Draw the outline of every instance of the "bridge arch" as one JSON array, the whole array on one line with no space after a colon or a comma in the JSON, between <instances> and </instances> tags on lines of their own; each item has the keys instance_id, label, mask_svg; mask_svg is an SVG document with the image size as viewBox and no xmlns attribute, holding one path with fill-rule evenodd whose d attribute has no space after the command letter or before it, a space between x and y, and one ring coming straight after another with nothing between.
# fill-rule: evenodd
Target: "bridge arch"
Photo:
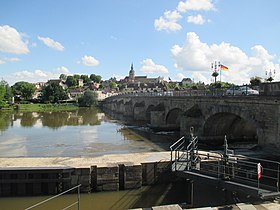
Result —
<instances>
[{"instance_id":1,"label":"bridge arch","mask_svg":"<svg viewBox=\"0 0 280 210\"><path fill-rule=\"evenodd\" d=\"M146 116L147 122L149 122L150 124L151 118L151 110L152 112L155 108L155 106L153 105L149 105L146 111Z\"/></svg>"},{"instance_id":2,"label":"bridge arch","mask_svg":"<svg viewBox=\"0 0 280 210\"><path fill-rule=\"evenodd\" d=\"M225 134L229 143L235 142L235 141L247 143L245 142L251 142L258 143L258 126L253 121L246 119L246 118L236 114L227 112L221 112L213 115L206 119L203 129L204 136L207 136L208 140L212 140L216 143L223 144ZM212 142L207 142L210 143Z\"/></svg>"},{"instance_id":3,"label":"bridge arch","mask_svg":"<svg viewBox=\"0 0 280 210\"><path fill-rule=\"evenodd\" d=\"M184 112L182 112L184 111L178 108L173 108L175 109L171 109L166 116L166 125L172 126L171 127L175 130L179 130L180 128L180 126L181 118Z\"/></svg>"}]
</instances>

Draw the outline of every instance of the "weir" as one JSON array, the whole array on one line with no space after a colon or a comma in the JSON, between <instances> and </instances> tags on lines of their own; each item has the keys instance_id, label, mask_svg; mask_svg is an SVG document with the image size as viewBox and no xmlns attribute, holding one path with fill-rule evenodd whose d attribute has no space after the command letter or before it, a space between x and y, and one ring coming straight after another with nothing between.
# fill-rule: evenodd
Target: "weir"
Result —
<instances>
[{"instance_id":1,"label":"weir","mask_svg":"<svg viewBox=\"0 0 280 210\"><path fill-rule=\"evenodd\" d=\"M94 158L39 158L39 161L34 158L0 158L0 196L25 196L52 195L60 193L80 184L80 192L85 193L105 191L113 191L133 189L139 188L143 185L149 185L164 181L168 181L172 178L171 173L171 163L169 157L169 153L163 152L157 153L143 153L120 155L113 155L105 161L105 157ZM140 160L128 163L128 160L133 160L133 155ZM16 167L21 164L24 167ZM38 162L35 166L33 162ZM102 158L104 162L101 164ZM55 162L59 163L59 167Z\"/></svg>"},{"instance_id":2,"label":"weir","mask_svg":"<svg viewBox=\"0 0 280 210\"><path fill-rule=\"evenodd\" d=\"M232 191L240 191L252 196L264 199L269 199L278 197L280 195L279 188L280 162L279 162L239 155L235 155L233 150L229 150L226 137L226 135L224 141L224 152L209 152L198 150L198 137L193 135L193 126L190 130L191 135L191 139L189 140L184 137L180 138L177 142L170 146L171 151L172 171L176 172L177 176L209 185L210 184Z\"/></svg>"}]
</instances>

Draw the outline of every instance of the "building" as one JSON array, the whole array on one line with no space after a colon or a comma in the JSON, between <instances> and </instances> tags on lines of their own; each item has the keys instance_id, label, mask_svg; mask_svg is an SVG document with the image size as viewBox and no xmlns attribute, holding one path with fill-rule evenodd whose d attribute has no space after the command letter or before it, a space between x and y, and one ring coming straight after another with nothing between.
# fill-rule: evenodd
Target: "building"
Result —
<instances>
[{"instance_id":1,"label":"building","mask_svg":"<svg viewBox=\"0 0 280 210\"><path fill-rule=\"evenodd\" d=\"M120 80L120 83L123 84L125 83L130 84L138 84L136 85L140 86L140 84L158 84L163 82L163 77L153 78L149 78L146 76L137 76L135 75L135 71L132 63L130 68L129 75L124 78L125 79Z\"/></svg>"},{"instance_id":2,"label":"building","mask_svg":"<svg viewBox=\"0 0 280 210\"><path fill-rule=\"evenodd\" d=\"M193 80L190 78L183 78L183 80L181 82L182 86L190 86L194 84Z\"/></svg>"}]
</instances>

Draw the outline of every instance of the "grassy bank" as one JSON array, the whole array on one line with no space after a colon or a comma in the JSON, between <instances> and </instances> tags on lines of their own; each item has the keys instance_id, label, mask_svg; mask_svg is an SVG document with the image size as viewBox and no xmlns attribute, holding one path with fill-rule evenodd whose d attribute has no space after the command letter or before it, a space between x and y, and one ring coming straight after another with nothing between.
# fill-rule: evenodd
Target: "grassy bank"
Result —
<instances>
[{"instance_id":1,"label":"grassy bank","mask_svg":"<svg viewBox=\"0 0 280 210\"><path fill-rule=\"evenodd\" d=\"M66 111L77 110L79 107L73 104L20 104L12 106L14 107L12 108L21 112L41 112L58 111Z\"/></svg>"}]
</instances>

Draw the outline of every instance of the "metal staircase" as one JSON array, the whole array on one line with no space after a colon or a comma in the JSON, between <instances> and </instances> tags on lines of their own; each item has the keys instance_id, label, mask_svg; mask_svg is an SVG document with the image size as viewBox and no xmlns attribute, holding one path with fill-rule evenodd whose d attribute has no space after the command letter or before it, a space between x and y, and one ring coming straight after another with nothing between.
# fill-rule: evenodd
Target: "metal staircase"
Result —
<instances>
[{"instance_id":1,"label":"metal staircase","mask_svg":"<svg viewBox=\"0 0 280 210\"><path fill-rule=\"evenodd\" d=\"M193 135L193 128L190 129L191 137L189 141L184 137L181 138L170 146L171 154L172 170L176 172L178 176L193 180L204 181L208 184L212 184L234 191L242 191L253 196L257 196L266 199L274 198L280 196L279 187L280 164L279 162L261 159L238 155L234 155L234 151L228 149L227 139L225 138L223 153L217 152L209 152L198 150L198 137Z\"/></svg>"}]
</instances>

